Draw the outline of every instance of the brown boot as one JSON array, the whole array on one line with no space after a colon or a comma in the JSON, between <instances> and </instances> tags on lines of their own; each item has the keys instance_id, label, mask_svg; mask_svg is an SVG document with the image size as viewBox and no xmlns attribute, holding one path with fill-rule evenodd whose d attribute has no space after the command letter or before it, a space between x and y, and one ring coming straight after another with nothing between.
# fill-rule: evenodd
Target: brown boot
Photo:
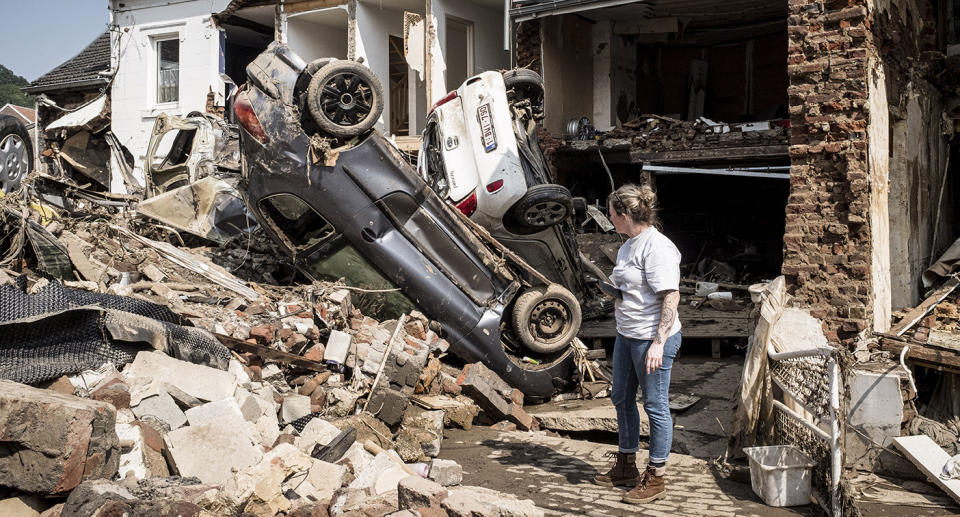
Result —
<instances>
[{"instance_id":1,"label":"brown boot","mask_svg":"<svg viewBox=\"0 0 960 517\"><path fill-rule=\"evenodd\" d=\"M615 463L612 469L605 474L597 474L594 480L596 484L607 486L635 486L639 473L636 465L635 454L631 453L610 452L606 455L615 457Z\"/></svg>"},{"instance_id":2,"label":"brown boot","mask_svg":"<svg viewBox=\"0 0 960 517\"><path fill-rule=\"evenodd\" d=\"M633 504L644 504L660 498L665 495L665 485L664 476L657 476L655 467L648 466L638 480L636 486L625 495L622 499L623 502Z\"/></svg>"}]
</instances>

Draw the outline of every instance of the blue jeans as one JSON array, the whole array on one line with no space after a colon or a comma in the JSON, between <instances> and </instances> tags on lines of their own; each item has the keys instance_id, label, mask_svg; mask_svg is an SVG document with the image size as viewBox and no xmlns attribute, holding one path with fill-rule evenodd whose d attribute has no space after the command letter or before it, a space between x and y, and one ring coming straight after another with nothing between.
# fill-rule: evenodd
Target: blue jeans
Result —
<instances>
[{"instance_id":1,"label":"blue jeans","mask_svg":"<svg viewBox=\"0 0 960 517\"><path fill-rule=\"evenodd\" d=\"M672 364L681 346L681 332L676 332L665 341L661 368L651 374L646 373L646 352L653 341L628 338L618 334L615 342L613 354L613 378L611 398L616 409L618 425L619 449L620 453L635 453L639 450L640 416L636 400L639 386L643 387L643 402L650 426L649 462L654 463L666 462L671 448L673 427L669 404L669 387Z\"/></svg>"}]
</instances>

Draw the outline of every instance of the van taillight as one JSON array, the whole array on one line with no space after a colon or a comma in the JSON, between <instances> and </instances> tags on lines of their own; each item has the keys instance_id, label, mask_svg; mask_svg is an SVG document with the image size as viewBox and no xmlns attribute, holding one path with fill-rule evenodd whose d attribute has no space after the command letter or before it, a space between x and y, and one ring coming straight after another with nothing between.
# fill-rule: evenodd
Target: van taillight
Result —
<instances>
[{"instance_id":1,"label":"van taillight","mask_svg":"<svg viewBox=\"0 0 960 517\"><path fill-rule=\"evenodd\" d=\"M476 210L478 205L477 200L477 195L475 190L467 197L455 205L464 215L470 217Z\"/></svg>"},{"instance_id":2,"label":"van taillight","mask_svg":"<svg viewBox=\"0 0 960 517\"><path fill-rule=\"evenodd\" d=\"M444 97L434 104L430 111L432 111L444 104L454 99L458 96L456 91L451 91Z\"/></svg>"},{"instance_id":3,"label":"van taillight","mask_svg":"<svg viewBox=\"0 0 960 517\"><path fill-rule=\"evenodd\" d=\"M234 110L238 121L246 130L249 134L262 143L266 144L267 140L265 132L253 108L245 91L239 91L234 98Z\"/></svg>"}]
</instances>

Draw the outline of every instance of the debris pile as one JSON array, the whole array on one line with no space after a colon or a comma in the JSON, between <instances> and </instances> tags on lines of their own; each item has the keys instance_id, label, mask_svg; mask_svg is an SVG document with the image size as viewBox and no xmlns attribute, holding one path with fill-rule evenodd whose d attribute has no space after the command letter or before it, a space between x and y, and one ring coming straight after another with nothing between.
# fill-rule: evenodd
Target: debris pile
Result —
<instances>
[{"instance_id":1,"label":"debris pile","mask_svg":"<svg viewBox=\"0 0 960 517\"><path fill-rule=\"evenodd\" d=\"M381 322L358 309L367 293L335 282L277 285L292 269L253 234L248 243L233 238L218 246L185 247L172 234L104 209L95 217L72 218L53 210L27 209L7 196L0 245L0 327L21 337L0 343L0 427L12 453L0 460L0 483L25 501L44 495L43 508L62 515L118 513L200 515L381 515L427 507L429 515L543 515L531 502L478 487L461 486L465 474L456 462L438 459L446 425L469 429L476 421L508 428L537 429L536 421L523 410L523 395L480 363L461 365L444 363L449 345L438 333L439 325L415 311ZM24 377L25 365L39 365L38 373Z\"/></svg>"}]
</instances>

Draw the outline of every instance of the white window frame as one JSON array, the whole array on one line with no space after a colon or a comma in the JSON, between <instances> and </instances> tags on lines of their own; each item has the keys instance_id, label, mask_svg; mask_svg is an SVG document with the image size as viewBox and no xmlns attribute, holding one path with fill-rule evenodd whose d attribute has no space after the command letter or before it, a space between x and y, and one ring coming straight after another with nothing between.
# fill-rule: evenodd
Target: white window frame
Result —
<instances>
[{"instance_id":1,"label":"white window frame","mask_svg":"<svg viewBox=\"0 0 960 517\"><path fill-rule=\"evenodd\" d=\"M153 59L151 65L151 71L149 75L151 79L151 87L148 89L150 97L148 105L156 108L173 109L179 107L182 91L182 78L179 72L183 70L182 61L183 47L179 32L150 35L150 41ZM176 40L178 44L178 57L180 60L178 64L177 100L166 102L159 102L160 60L160 53L159 46L161 42L167 41Z\"/></svg>"}]
</instances>

